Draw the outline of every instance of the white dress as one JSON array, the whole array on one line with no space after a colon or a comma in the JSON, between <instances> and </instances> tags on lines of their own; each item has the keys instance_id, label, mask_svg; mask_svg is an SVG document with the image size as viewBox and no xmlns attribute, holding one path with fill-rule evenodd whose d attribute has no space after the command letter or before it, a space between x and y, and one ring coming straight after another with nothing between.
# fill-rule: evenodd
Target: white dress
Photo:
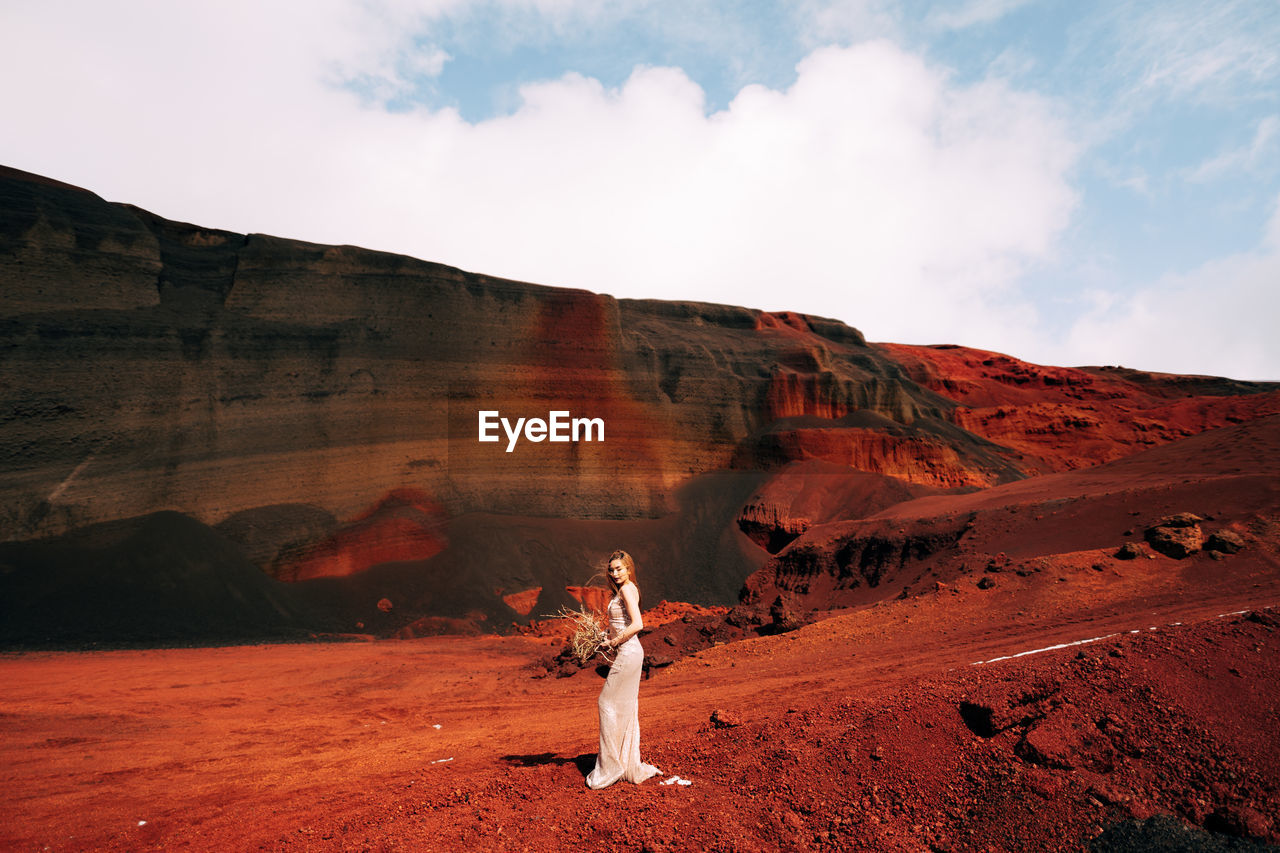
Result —
<instances>
[{"instance_id":1,"label":"white dress","mask_svg":"<svg viewBox=\"0 0 1280 853\"><path fill-rule=\"evenodd\" d=\"M585 781L592 790L604 788L622 779L639 784L662 771L640 760L640 735L638 717L638 696L644 653L637 635L633 636L617 648L616 655L598 699L600 742L595 766ZM624 603L618 593L609 602L608 613L611 636L615 636L630 624Z\"/></svg>"}]
</instances>

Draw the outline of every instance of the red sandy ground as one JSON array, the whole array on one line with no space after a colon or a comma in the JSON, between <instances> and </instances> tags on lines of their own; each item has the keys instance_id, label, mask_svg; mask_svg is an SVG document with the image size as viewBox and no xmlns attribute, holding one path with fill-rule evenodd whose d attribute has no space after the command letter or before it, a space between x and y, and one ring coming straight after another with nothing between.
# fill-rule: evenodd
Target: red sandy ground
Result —
<instances>
[{"instance_id":1,"label":"red sandy ground","mask_svg":"<svg viewBox=\"0 0 1280 853\"><path fill-rule=\"evenodd\" d=\"M791 633L712 646L656 669L640 688L644 758L692 785L623 784L595 793L583 785L596 749L598 677L591 668L565 679L546 675L545 664L560 646L553 636L437 637L414 640L167 650L24 654L0 657L1 850L866 850L870 851L1081 850L1118 822L1159 816L1276 843L1280 835L1280 618L1270 609L1280 604L1280 420L1274 417L1197 436L1091 470L1048 475L968 495L930 496L890 507L868 522L907 525L960 512L978 519L965 541L976 557L999 551L1038 570L1000 573L995 588L980 589L982 559L902 598L858 605ZM1112 556L1131 525L1183 509L1210 512L1215 526L1239 528L1247 547L1219 560L1204 552L1179 560L1150 552L1127 562ZM667 604L651 613L647 649L676 656L691 618L708 614ZM993 658L1100 637L1096 642L996 662Z\"/></svg>"},{"instance_id":2,"label":"red sandy ground","mask_svg":"<svg viewBox=\"0 0 1280 853\"><path fill-rule=\"evenodd\" d=\"M1280 841L1273 816L1280 812L1280 619L1266 610L1251 618L1223 613L1280 604L1280 574L1272 563L1238 554L1224 561L1140 559L1109 570L1062 569L1061 579L1011 578L992 591L962 585L836 615L792 633L717 646L678 661L641 683L644 758L693 785L625 784L594 793L583 786L596 746L595 697L601 682L591 669L570 678L532 677L556 641L537 637L477 637L306 645L14 655L0 659L0 765L3 776L3 850L331 850L1078 850L1116 820L1162 814ZM975 666L976 661L1104 635L1098 642ZM966 701L1005 731L974 733L960 712ZM716 708L735 726L710 725Z\"/></svg>"}]
</instances>

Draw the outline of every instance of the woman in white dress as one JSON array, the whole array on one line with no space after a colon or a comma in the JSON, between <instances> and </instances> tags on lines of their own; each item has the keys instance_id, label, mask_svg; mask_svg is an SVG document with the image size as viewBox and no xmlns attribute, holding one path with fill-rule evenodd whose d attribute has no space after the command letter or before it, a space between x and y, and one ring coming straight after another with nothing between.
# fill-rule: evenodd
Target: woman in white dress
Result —
<instances>
[{"instance_id":1,"label":"woman in white dress","mask_svg":"<svg viewBox=\"0 0 1280 853\"><path fill-rule=\"evenodd\" d=\"M592 790L604 788L621 779L636 783L642 782L660 773L659 768L641 762L638 714L638 696L644 653L637 636L643 625L640 611L634 559L624 551L615 551L609 558L608 576L615 594L608 604L610 638L605 645L617 653L598 699L600 742L595 766L585 781Z\"/></svg>"}]
</instances>

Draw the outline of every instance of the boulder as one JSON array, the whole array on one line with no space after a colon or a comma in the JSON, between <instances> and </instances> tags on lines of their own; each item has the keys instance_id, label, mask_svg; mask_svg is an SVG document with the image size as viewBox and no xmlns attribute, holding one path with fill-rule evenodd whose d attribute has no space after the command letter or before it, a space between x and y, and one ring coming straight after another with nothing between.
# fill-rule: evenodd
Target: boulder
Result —
<instances>
[{"instance_id":1,"label":"boulder","mask_svg":"<svg viewBox=\"0 0 1280 853\"><path fill-rule=\"evenodd\" d=\"M1188 528L1197 526L1206 519L1200 516L1187 512L1183 512L1167 516L1158 521L1154 526L1159 527L1182 528Z\"/></svg>"},{"instance_id":2,"label":"boulder","mask_svg":"<svg viewBox=\"0 0 1280 853\"><path fill-rule=\"evenodd\" d=\"M1244 540L1235 532L1228 530L1220 530L1210 535L1204 545L1205 550L1230 554L1238 553L1245 545Z\"/></svg>"},{"instance_id":3,"label":"boulder","mask_svg":"<svg viewBox=\"0 0 1280 853\"><path fill-rule=\"evenodd\" d=\"M1144 536L1147 543L1157 552L1176 559L1184 558L1200 550L1204 542L1204 535L1198 523L1200 517L1187 513L1182 513L1167 517L1145 531Z\"/></svg>"}]
</instances>

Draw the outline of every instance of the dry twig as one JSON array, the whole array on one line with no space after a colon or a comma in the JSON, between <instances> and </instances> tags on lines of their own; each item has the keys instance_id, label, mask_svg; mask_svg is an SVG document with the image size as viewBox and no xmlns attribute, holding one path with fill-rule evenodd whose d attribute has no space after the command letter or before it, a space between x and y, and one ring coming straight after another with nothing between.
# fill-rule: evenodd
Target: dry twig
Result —
<instances>
[{"instance_id":1,"label":"dry twig","mask_svg":"<svg viewBox=\"0 0 1280 853\"><path fill-rule=\"evenodd\" d=\"M569 639L570 649L581 665L585 663L598 653L608 661L612 663L612 650L606 644L608 635L601 617L583 608L574 611L562 606L556 614L548 614L548 618L561 618L570 620L575 628Z\"/></svg>"}]
</instances>

